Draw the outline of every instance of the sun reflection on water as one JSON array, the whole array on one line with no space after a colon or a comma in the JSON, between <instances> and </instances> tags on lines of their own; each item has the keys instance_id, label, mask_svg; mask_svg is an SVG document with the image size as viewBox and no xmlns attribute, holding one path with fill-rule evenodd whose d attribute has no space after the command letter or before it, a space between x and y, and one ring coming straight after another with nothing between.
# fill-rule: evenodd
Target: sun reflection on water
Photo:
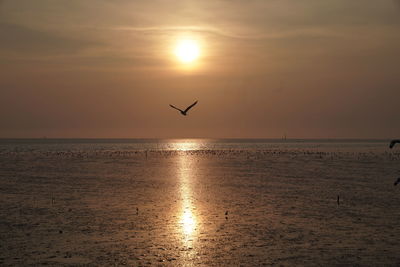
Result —
<instances>
[{"instance_id":1,"label":"sun reflection on water","mask_svg":"<svg viewBox=\"0 0 400 267\"><path fill-rule=\"evenodd\" d=\"M181 220L183 231L183 232L186 236L190 236L192 235L194 230L195 230L196 223L195 218L191 210L189 209L185 209L183 212Z\"/></svg>"},{"instance_id":2,"label":"sun reflection on water","mask_svg":"<svg viewBox=\"0 0 400 267\"><path fill-rule=\"evenodd\" d=\"M184 153L179 155L178 164L178 174L180 187L181 201L181 206L179 218L180 218L179 223L181 228L183 245L190 247L193 247L194 238L197 232L197 227L196 208L194 204L193 183L194 182L193 169L195 167L190 155ZM196 149L198 146L198 144L194 142L184 142L180 143L173 143L177 150L184 151Z\"/></svg>"},{"instance_id":3,"label":"sun reflection on water","mask_svg":"<svg viewBox=\"0 0 400 267\"><path fill-rule=\"evenodd\" d=\"M170 145L173 150L180 151L185 151L196 150L200 149L200 143L189 139L190 140L184 140L180 142L176 143L170 143ZM180 166L184 167L186 166L182 165Z\"/></svg>"}]
</instances>

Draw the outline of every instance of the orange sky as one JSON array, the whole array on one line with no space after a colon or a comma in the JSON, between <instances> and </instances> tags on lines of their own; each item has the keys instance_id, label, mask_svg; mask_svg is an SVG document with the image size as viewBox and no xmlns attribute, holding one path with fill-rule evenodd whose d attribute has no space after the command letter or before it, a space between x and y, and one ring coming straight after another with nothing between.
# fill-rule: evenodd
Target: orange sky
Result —
<instances>
[{"instance_id":1,"label":"orange sky","mask_svg":"<svg viewBox=\"0 0 400 267\"><path fill-rule=\"evenodd\" d=\"M280 138L286 133L289 138L385 138L400 137L400 1L386 0L253 0L178 1L78 0L2 0L0 6L0 137L161 137L235 137ZM173 56L174 43L182 37L196 38L201 45L201 55L194 67L186 68ZM200 100L186 118L170 108L169 103L183 108L196 100Z\"/></svg>"}]
</instances>

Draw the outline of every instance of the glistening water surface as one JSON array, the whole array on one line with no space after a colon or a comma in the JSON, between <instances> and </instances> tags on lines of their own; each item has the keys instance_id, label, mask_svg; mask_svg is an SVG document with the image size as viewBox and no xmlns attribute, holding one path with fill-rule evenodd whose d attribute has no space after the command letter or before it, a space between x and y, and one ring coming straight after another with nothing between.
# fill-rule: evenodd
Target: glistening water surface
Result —
<instances>
[{"instance_id":1,"label":"glistening water surface","mask_svg":"<svg viewBox=\"0 0 400 267\"><path fill-rule=\"evenodd\" d=\"M397 265L400 261L397 251L400 244L399 213L400 188L392 185L400 173L400 148L389 149L386 140L113 140L47 140L0 140L0 147L0 240L1 250L0 263L5 266L26 265L129 265L134 266L157 265L183 266L200 265L206 266L313 265Z\"/></svg>"}]
</instances>

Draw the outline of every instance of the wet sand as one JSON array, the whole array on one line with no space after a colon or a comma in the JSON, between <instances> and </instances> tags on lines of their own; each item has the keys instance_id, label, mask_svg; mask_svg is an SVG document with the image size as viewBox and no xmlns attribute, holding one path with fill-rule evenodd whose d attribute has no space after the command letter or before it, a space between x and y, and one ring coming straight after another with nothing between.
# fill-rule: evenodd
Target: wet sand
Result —
<instances>
[{"instance_id":1,"label":"wet sand","mask_svg":"<svg viewBox=\"0 0 400 267\"><path fill-rule=\"evenodd\" d=\"M0 266L48 265L53 266L145 266L149 265L190 266L260 266L264 265L375 266L384 265L395 266L400 264L400 187L392 185L400 173L400 152L323 152L315 150L286 150L273 149L257 151L223 150L177 151L69 151L29 152L7 151L0 154ZM339 194L340 205L336 202Z\"/></svg>"}]
</instances>

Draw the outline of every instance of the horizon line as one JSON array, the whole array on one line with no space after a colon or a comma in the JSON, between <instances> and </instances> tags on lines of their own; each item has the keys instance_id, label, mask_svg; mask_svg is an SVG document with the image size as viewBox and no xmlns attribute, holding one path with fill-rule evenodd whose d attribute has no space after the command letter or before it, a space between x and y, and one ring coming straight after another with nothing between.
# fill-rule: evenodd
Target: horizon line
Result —
<instances>
[{"instance_id":1,"label":"horizon line","mask_svg":"<svg viewBox=\"0 0 400 267\"><path fill-rule=\"evenodd\" d=\"M175 140L179 139L186 140L239 140L280 140L285 141L292 140L290 141L301 140L351 140L382 141L391 140L394 138L377 138L373 137L369 138L342 137L330 137L316 138L312 137L302 138L288 138L266 137L0 137L0 140Z\"/></svg>"}]
</instances>

